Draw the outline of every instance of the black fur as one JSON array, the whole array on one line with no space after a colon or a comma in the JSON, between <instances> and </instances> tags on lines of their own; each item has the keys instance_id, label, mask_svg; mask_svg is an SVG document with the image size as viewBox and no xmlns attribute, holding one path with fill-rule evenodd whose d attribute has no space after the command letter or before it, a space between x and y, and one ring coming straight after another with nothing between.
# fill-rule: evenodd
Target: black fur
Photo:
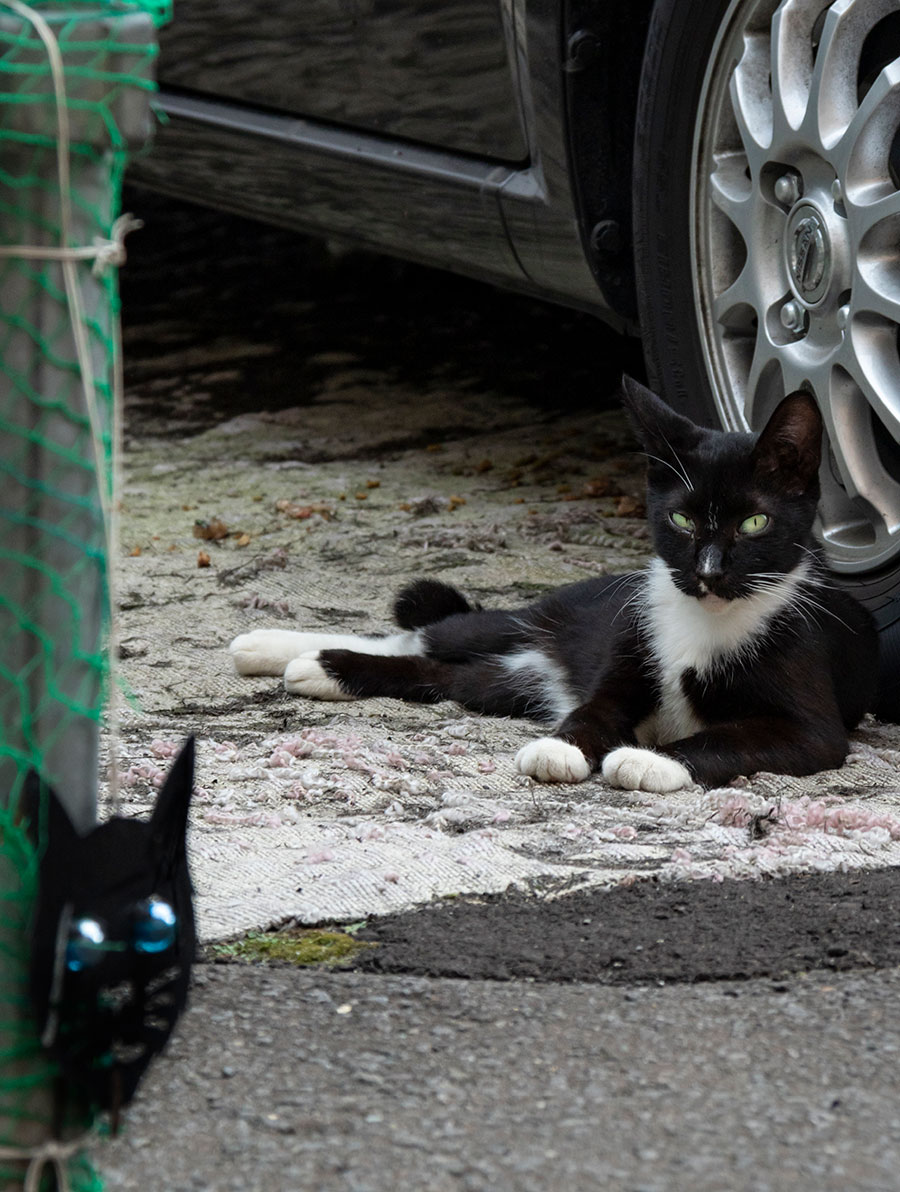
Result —
<instances>
[{"instance_id":1,"label":"black fur","mask_svg":"<svg viewBox=\"0 0 900 1192\"><path fill-rule=\"evenodd\" d=\"M397 594L393 608L393 616L396 624L403 629L415 630L454 615L474 611L480 606L474 606L456 589L439 581L425 578L416 580L405 587Z\"/></svg>"},{"instance_id":2,"label":"black fur","mask_svg":"<svg viewBox=\"0 0 900 1192\"><path fill-rule=\"evenodd\" d=\"M799 392L784 399L760 435L704 430L671 410L653 393L626 377L623 398L648 455L648 519L655 548L682 597L730 612L771 584L780 590L784 577L806 573L793 600L772 614L747 648L702 671L682 670L679 685L702 730L678 740L665 740L660 751L682 762L699 782L714 785L761 769L803 775L840 764L847 752L847 733L874 704L878 639L870 614L849 595L830 585L812 529L819 495L820 415L811 397ZM477 712L557 719L556 737L579 747L593 769L613 747L638 742L636 734L661 705L662 695L653 631L645 614L644 575L592 579L563 588L526 607L506 612L473 610L462 595L434 581L420 581L398 597L399 624L420 630L423 655L378 658L345 650L323 650L319 663L346 691L360 697L380 695L424 702L450 698ZM509 663L526 651L537 651L550 663L539 668Z\"/></svg>"}]
</instances>

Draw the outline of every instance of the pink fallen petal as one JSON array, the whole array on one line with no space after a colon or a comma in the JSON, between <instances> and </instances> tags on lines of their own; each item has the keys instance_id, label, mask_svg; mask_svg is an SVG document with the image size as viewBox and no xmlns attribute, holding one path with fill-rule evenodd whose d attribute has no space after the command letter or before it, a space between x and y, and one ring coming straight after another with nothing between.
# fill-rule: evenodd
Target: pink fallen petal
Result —
<instances>
[{"instance_id":1,"label":"pink fallen petal","mask_svg":"<svg viewBox=\"0 0 900 1192\"><path fill-rule=\"evenodd\" d=\"M151 744L150 749L154 756L162 758L168 758L176 756L180 751L180 746L176 743L159 740L154 740Z\"/></svg>"},{"instance_id":2,"label":"pink fallen petal","mask_svg":"<svg viewBox=\"0 0 900 1192\"><path fill-rule=\"evenodd\" d=\"M334 861L335 857L334 853L329 848L325 848L309 853L305 858L306 864L317 864Z\"/></svg>"},{"instance_id":3,"label":"pink fallen petal","mask_svg":"<svg viewBox=\"0 0 900 1192\"><path fill-rule=\"evenodd\" d=\"M611 829L611 834L618 839L627 840L632 840L636 838L638 834L637 829L631 825L617 825Z\"/></svg>"}]
</instances>

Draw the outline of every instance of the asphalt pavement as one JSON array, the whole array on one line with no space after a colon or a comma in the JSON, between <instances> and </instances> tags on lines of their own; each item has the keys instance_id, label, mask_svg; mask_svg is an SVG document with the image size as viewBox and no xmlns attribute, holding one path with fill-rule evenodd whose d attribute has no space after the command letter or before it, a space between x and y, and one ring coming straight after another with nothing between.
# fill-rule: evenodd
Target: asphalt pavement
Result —
<instances>
[{"instance_id":1,"label":"asphalt pavement","mask_svg":"<svg viewBox=\"0 0 900 1192\"><path fill-rule=\"evenodd\" d=\"M539 1192L738 1192L840 1192L896 1189L900 1167L900 971L834 974L808 973L787 981L620 987L432 979L227 966L202 966L178 1037L148 1076L122 1138L97 1153L109 1189L178 1192Z\"/></svg>"}]
</instances>

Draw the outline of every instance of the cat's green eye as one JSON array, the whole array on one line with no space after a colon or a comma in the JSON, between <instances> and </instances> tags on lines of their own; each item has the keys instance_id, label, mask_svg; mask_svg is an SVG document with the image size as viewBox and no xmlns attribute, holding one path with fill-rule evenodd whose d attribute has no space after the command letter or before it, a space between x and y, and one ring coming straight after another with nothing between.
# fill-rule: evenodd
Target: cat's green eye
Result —
<instances>
[{"instance_id":1,"label":"cat's green eye","mask_svg":"<svg viewBox=\"0 0 900 1192\"><path fill-rule=\"evenodd\" d=\"M678 511L669 513L670 520L673 525L680 530L689 532L694 530L694 520L687 515Z\"/></svg>"},{"instance_id":2,"label":"cat's green eye","mask_svg":"<svg viewBox=\"0 0 900 1192\"><path fill-rule=\"evenodd\" d=\"M765 529L769 523L769 518L766 514L758 513L747 518L741 523L739 528L741 533L749 535L756 534Z\"/></svg>"}]
</instances>

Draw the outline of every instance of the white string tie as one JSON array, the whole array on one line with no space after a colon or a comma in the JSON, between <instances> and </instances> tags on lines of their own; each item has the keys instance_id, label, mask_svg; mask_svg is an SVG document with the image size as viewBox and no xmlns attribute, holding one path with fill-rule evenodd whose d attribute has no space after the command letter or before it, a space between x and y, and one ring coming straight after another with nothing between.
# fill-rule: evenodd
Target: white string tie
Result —
<instances>
[{"instance_id":1,"label":"white string tie","mask_svg":"<svg viewBox=\"0 0 900 1192\"><path fill-rule=\"evenodd\" d=\"M42 1179L47 1166L51 1165L55 1171L58 1192L71 1192L71 1184L68 1177L67 1163L85 1146L86 1136L80 1136L74 1139L66 1141L49 1139L32 1147L0 1146L0 1160L13 1161L27 1161L29 1165L26 1172L22 1192L39 1192Z\"/></svg>"},{"instance_id":2,"label":"white string tie","mask_svg":"<svg viewBox=\"0 0 900 1192\"><path fill-rule=\"evenodd\" d=\"M130 214L122 214L112 225L109 238L94 237L93 246L60 246L14 245L0 246L0 258L19 258L58 261L73 261L94 260L92 274L101 277L109 267L121 267L126 262L125 235L144 226L143 221Z\"/></svg>"}]
</instances>

